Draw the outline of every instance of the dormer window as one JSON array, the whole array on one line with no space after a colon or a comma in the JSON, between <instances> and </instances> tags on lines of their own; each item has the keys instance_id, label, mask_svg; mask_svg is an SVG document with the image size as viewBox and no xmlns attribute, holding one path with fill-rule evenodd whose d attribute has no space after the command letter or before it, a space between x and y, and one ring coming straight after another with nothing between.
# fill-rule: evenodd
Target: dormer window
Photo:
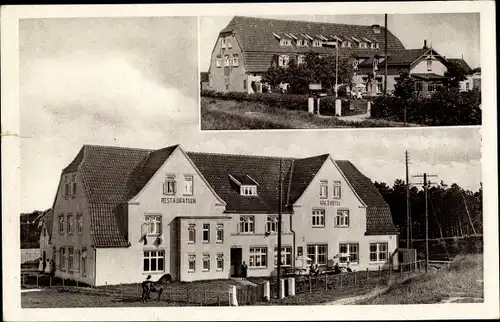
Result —
<instances>
[{"instance_id":1,"label":"dormer window","mask_svg":"<svg viewBox=\"0 0 500 322\"><path fill-rule=\"evenodd\" d=\"M301 39L297 41L297 46L300 47L308 47L308 41L304 39Z\"/></svg>"},{"instance_id":2,"label":"dormer window","mask_svg":"<svg viewBox=\"0 0 500 322\"><path fill-rule=\"evenodd\" d=\"M359 45L360 48L368 48L368 46L366 42L361 42Z\"/></svg>"},{"instance_id":3,"label":"dormer window","mask_svg":"<svg viewBox=\"0 0 500 322\"><path fill-rule=\"evenodd\" d=\"M243 196L257 196L257 186L253 185L242 185L240 188L240 194Z\"/></svg>"},{"instance_id":4,"label":"dormer window","mask_svg":"<svg viewBox=\"0 0 500 322\"><path fill-rule=\"evenodd\" d=\"M291 41L290 39L286 39L284 38L280 40L280 46L291 46Z\"/></svg>"},{"instance_id":5,"label":"dormer window","mask_svg":"<svg viewBox=\"0 0 500 322\"><path fill-rule=\"evenodd\" d=\"M313 47L322 47L322 42L319 40L314 40L313 43Z\"/></svg>"}]
</instances>

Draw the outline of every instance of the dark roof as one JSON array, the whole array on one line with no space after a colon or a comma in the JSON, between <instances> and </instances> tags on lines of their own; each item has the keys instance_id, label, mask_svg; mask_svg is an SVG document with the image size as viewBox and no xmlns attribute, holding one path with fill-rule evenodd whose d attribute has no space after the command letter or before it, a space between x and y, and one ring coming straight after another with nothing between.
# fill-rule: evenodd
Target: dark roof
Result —
<instances>
[{"instance_id":1,"label":"dark roof","mask_svg":"<svg viewBox=\"0 0 500 322\"><path fill-rule=\"evenodd\" d=\"M441 75L440 75L433 73L412 73L411 76L414 77L421 79L428 80L441 80L448 79L448 77Z\"/></svg>"},{"instance_id":2,"label":"dark roof","mask_svg":"<svg viewBox=\"0 0 500 322\"><path fill-rule=\"evenodd\" d=\"M279 183L279 174L280 158L276 157L265 157L242 155L236 155L204 153L188 152L187 154L218 195L226 202L226 212L278 213L279 204L278 201L279 193L278 185ZM229 174L237 178L242 178L248 175L254 179L259 185L257 189L257 196L241 196L239 186L230 179ZM287 213L286 202L286 192L288 188L289 176L292 159L286 158L282 158L282 171L284 175L283 196L283 211Z\"/></svg>"},{"instance_id":3,"label":"dark roof","mask_svg":"<svg viewBox=\"0 0 500 322\"><path fill-rule=\"evenodd\" d=\"M200 75L201 82L209 82L209 73L207 72L201 72Z\"/></svg>"},{"instance_id":4,"label":"dark roof","mask_svg":"<svg viewBox=\"0 0 500 322\"><path fill-rule=\"evenodd\" d=\"M346 55L350 55L359 51L369 53L383 51L384 45L384 27L380 27L381 33L374 34L372 26L364 25L356 25L284 20L249 17L235 16L221 32L221 34L233 32L242 50L247 71L252 72L267 70L270 61L268 55L262 56L250 55L250 52L265 52L274 54L279 53L295 53L312 51L319 53L328 53L335 54L335 48L313 47L280 46L279 41L273 34L273 32L279 36L285 33L290 33L299 38L303 38L300 34L306 34L316 39L318 34L328 38L335 36L342 38L346 36L353 36L359 39L365 37L372 41L380 43L379 49L339 48L339 53ZM398 50L405 49L399 39L388 30L388 50ZM264 70L262 64L267 64Z\"/></svg>"},{"instance_id":5,"label":"dark roof","mask_svg":"<svg viewBox=\"0 0 500 322\"><path fill-rule=\"evenodd\" d=\"M341 160L343 161L335 161L338 166L343 173L344 174L356 193L367 206L367 221L366 234L369 235L397 234L397 231L393 223L392 217L389 206L383 198L371 180L365 176L349 161Z\"/></svg>"},{"instance_id":6,"label":"dark roof","mask_svg":"<svg viewBox=\"0 0 500 322\"><path fill-rule=\"evenodd\" d=\"M465 71L465 74L473 74L473 70L471 68L464 59L458 58L449 58L447 59L450 63L451 62L455 63Z\"/></svg>"},{"instance_id":7,"label":"dark roof","mask_svg":"<svg viewBox=\"0 0 500 322\"><path fill-rule=\"evenodd\" d=\"M64 171L79 169L84 189L89 205L92 242L97 247L126 247L130 245L126 237L126 222L124 217L126 202L136 195L159 169L178 146L177 145L157 150L151 150L85 145L77 156L78 162L73 161ZM286 205L291 205L298 200L329 156L328 154L305 158L287 158L188 152L188 156L219 197L226 202L226 212L278 213L278 209L280 160L282 162L283 184L282 211L289 214L292 209ZM367 234L395 233L389 208L369 178L364 176L348 161L335 161L358 195L367 206ZM258 184L258 196L241 196L238 185L230 179L229 174L242 180L246 178L255 180Z\"/></svg>"},{"instance_id":8,"label":"dark roof","mask_svg":"<svg viewBox=\"0 0 500 322\"><path fill-rule=\"evenodd\" d=\"M410 65L426 52L430 49L429 48L423 49L408 49L396 50L388 51L387 56L388 57L387 64L390 65ZM375 55L374 53L367 59L360 63L360 66L372 66ZM382 53L378 54L380 57L384 57L383 51ZM385 64L383 60L381 64Z\"/></svg>"}]
</instances>

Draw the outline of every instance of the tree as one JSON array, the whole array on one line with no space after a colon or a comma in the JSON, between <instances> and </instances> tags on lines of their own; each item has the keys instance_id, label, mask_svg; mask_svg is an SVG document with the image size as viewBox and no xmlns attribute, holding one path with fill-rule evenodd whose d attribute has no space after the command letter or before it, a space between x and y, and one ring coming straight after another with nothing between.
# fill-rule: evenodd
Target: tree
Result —
<instances>
[{"instance_id":1,"label":"tree","mask_svg":"<svg viewBox=\"0 0 500 322\"><path fill-rule=\"evenodd\" d=\"M449 61L447 65L447 69L444 74L447 78L444 82L446 87L451 88L455 88L456 90L459 86L459 82L466 80L466 73L462 66L457 63L458 62L453 61Z\"/></svg>"},{"instance_id":2,"label":"tree","mask_svg":"<svg viewBox=\"0 0 500 322\"><path fill-rule=\"evenodd\" d=\"M408 100L414 96L415 87L415 83L414 81L410 76L409 72L407 71L400 71L399 74L399 78L396 82L394 86L395 90L394 91L394 95L401 98L405 100Z\"/></svg>"},{"instance_id":3,"label":"tree","mask_svg":"<svg viewBox=\"0 0 500 322\"><path fill-rule=\"evenodd\" d=\"M273 58L273 62L269 68L262 76L262 82L268 84L273 88L277 86L283 82L287 79L287 73L286 68L280 66L276 66L275 62L276 58L277 57Z\"/></svg>"}]
</instances>

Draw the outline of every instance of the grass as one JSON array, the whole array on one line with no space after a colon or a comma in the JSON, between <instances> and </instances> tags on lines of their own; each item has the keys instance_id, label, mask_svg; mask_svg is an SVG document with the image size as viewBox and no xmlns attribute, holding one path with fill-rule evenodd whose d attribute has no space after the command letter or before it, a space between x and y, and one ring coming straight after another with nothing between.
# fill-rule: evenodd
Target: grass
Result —
<instances>
[{"instance_id":1,"label":"grass","mask_svg":"<svg viewBox=\"0 0 500 322\"><path fill-rule=\"evenodd\" d=\"M169 306L199 306L202 302L206 305L217 305L219 301L221 305L228 305L228 294L229 286L238 285L237 283L231 280L211 280L209 281L199 281L187 283L184 282L172 284L165 289L159 302L157 300L157 293L152 293L152 300L142 304L141 297L141 289L140 284L127 284L108 286L103 286L94 288L86 287L60 287L46 288L38 292L21 293L21 303L23 308L49 308L72 307L116 307Z\"/></svg>"},{"instance_id":2,"label":"grass","mask_svg":"<svg viewBox=\"0 0 500 322\"><path fill-rule=\"evenodd\" d=\"M234 130L257 129L310 129L333 128L344 128L385 127L395 127L402 126L402 123L395 122L379 119L366 119L360 122L341 120L334 117L319 117L311 114L305 111L289 110L268 106L262 103L245 101L239 102L232 100L220 100L211 98L201 97L201 130Z\"/></svg>"},{"instance_id":3,"label":"grass","mask_svg":"<svg viewBox=\"0 0 500 322\"><path fill-rule=\"evenodd\" d=\"M447 299L454 298L460 301L473 302L482 301L484 296L483 289L483 256L478 254L464 256L460 255L455 258L449 269L444 268L435 272L430 271L428 274L412 276L400 282L393 283L383 292L379 295L356 302L356 304L371 304L375 305L382 304L423 304L440 303Z\"/></svg>"}]
</instances>

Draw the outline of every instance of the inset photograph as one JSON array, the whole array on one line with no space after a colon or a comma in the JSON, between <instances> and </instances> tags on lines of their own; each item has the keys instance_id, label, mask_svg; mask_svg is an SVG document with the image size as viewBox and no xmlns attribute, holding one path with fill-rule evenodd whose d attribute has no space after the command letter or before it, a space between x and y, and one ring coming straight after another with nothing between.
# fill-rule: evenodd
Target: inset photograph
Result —
<instances>
[{"instance_id":1,"label":"inset photograph","mask_svg":"<svg viewBox=\"0 0 500 322\"><path fill-rule=\"evenodd\" d=\"M479 13L444 13L440 14L353 15L252 17L238 16L200 17L200 42L201 130L295 129L334 128L447 126L481 124L481 79Z\"/></svg>"}]
</instances>

